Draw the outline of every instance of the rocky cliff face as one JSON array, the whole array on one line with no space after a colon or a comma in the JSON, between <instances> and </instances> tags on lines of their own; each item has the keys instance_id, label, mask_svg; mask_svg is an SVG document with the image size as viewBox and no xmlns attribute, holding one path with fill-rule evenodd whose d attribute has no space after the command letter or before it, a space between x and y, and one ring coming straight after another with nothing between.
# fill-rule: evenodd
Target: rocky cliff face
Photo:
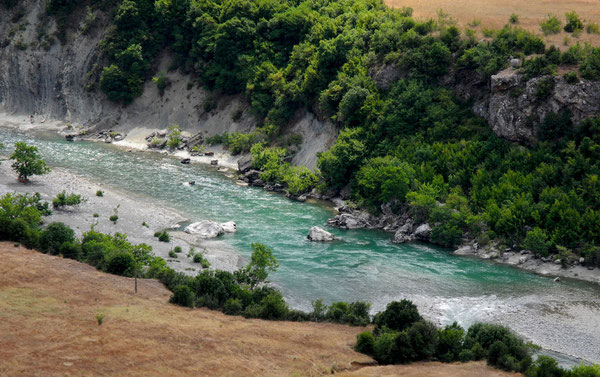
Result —
<instances>
[{"instance_id":1,"label":"rocky cliff face","mask_svg":"<svg viewBox=\"0 0 600 377\"><path fill-rule=\"evenodd\" d=\"M43 35L51 35L57 30L54 20L45 16L45 0L24 0L22 4L27 13L17 22L13 22L18 6L8 11L0 7L0 35L3 39L0 49L0 112L11 114L28 115L65 121L97 129L112 129L126 133L140 126L149 130L164 129L175 123L192 134L202 133L209 136L226 132L250 132L257 126L257 120L249 111L249 106L241 96L222 96L211 93L196 85L192 77L174 71L168 72L171 59L167 52L158 61L156 72L164 72L170 81L170 85L161 97L154 83L150 81L145 84L144 94L125 107L108 101L102 93L85 89L95 64L101 63L100 45L110 22L108 15L97 11L97 21L87 34L76 28L70 28L65 45L57 42L49 45ZM289 131L303 135L303 142L298 149L294 163L314 167L316 163L316 152L328 149L336 139L338 131L333 124L321 121L308 112L303 112L289 124ZM205 111L204 103L214 100L215 106L209 111ZM241 111L243 116L233 116Z\"/></svg>"},{"instance_id":2,"label":"rocky cliff face","mask_svg":"<svg viewBox=\"0 0 600 377\"><path fill-rule=\"evenodd\" d=\"M598 115L600 111L600 82L582 81L571 85L562 77L545 76L532 79L524 82L523 75L519 73L513 68L509 68L491 77L490 89L489 94L478 100L473 108L475 112L486 119L495 133L499 136L515 142L532 142L536 139L538 125L551 113L561 113L567 111L571 114L572 121L575 125L587 117ZM546 91L539 90L542 85L546 87Z\"/></svg>"}]
</instances>

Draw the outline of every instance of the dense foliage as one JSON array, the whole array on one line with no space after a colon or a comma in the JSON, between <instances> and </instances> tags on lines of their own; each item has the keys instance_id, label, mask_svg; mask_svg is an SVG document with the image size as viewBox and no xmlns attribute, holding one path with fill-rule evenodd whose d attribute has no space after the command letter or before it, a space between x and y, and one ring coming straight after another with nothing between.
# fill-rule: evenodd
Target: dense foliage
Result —
<instances>
[{"instance_id":1,"label":"dense foliage","mask_svg":"<svg viewBox=\"0 0 600 377\"><path fill-rule=\"evenodd\" d=\"M556 360L547 356L539 356L534 362L532 358L533 345L525 343L521 338L505 327L493 324L477 323L473 325L466 331L455 322L442 328L438 328L433 324L422 319L415 305L406 299L399 302L391 302L384 311L377 314L374 319L375 327L374 332L366 331L358 335L355 350L370 355L382 364L399 363L406 363L423 360L439 360L443 362L486 360L488 364L503 370L522 372L528 377L593 377L600 376L600 369L598 365L586 366L582 364L569 370L559 367Z\"/></svg>"},{"instance_id":2,"label":"dense foliage","mask_svg":"<svg viewBox=\"0 0 600 377\"><path fill-rule=\"evenodd\" d=\"M11 166L17 173L20 182L28 182L30 176L35 175L40 175L48 173L50 170L47 166L45 161L42 159L37 147L28 145L24 142L17 142L15 145L15 149L13 153L9 158L14 161Z\"/></svg>"}]
</instances>

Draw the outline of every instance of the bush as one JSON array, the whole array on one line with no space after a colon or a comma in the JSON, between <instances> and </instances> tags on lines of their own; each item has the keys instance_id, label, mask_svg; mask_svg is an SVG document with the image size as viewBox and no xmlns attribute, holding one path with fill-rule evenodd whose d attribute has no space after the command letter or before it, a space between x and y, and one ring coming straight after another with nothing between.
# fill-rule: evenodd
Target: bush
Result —
<instances>
[{"instance_id":1,"label":"bush","mask_svg":"<svg viewBox=\"0 0 600 377\"><path fill-rule=\"evenodd\" d=\"M168 256L171 258L178 258L178 257L177 253L173 250L171 250L168 252Z\"/></svg>"},{"instance_id":2,"label":"bush","mask_svg":"<svg viewBox=\"0 0 600 377\"><path fill-rule=\"evenodd\" d=\"M165 230L161 231L159 231L154 233L154 237L157 237L160 242L170 242L170 237L169 233Z\"/></svg>"},{"instance_id":3,"label":"bush","mask_svg":"<svg viewBox=\"0 0 600 377\"><path fill-rule=\"evenodd\" d=\"M583 23L575 11L573 11L565 14L566 20L567 21L565 26L564 29L566 32L571 33L583 30L584 27Z\"/></svg>"},{"instance_id":4,"label":"bush","mask_svg":"<svg viewBox=\"0 0 600 377\"><path fill-rule=\"evenodd\" d=\"M61 193L57 194L57 196L53 199L52 203L54 208L58 209L67 206L74 206L78 205L82 203L81 195L76 194L74 193L66 194L66 191L62 191Z\"/></svg>"},{"instance_id":5,"label":"bush","mask_svg":"<svg viewBox=\"0 0 600 377\"><path fill-rule=\"evenodd\" d=\"M106 266L105 271L116 275L127 276L133 276L134 270L134 259L132 254L124 251L120 251L108 258Z\"/></svg>"},{"instance_id":6,"label":"bush","mask_svg":"<svg viewBox=\"0 0 600 377\"><path fill-rule=\"evenodd\" d=\"M287 305L279 292L273 292L268 295L259 302L260 303L250 305L244 312L244 316L248 318L258 318L270 320L281 320L285 319L288 309Z\"/></svg>"},{"instance_id":7,"label":"bush","mask_svg":"<svg viewBox=\"0 0 600 377\"><path fill-rule=\"evenodd\" d=\"M48 253L53 255L57 254L61 251L61 247L66 243L73 243L75 240L75 235L72 229L63 223L56 222L48 225L47 229L43 231L40 240L40 246L43 252Z\"/></svg>"},{"instance_id":8,"label":"bush","mask_svg":"<svg viewBox=\"0 0 600 377\"><path fill-rule=\"evenodd\" d=\"M188 286L184 285L177 285L173 290L173 294L168 302L175 304L186 307L192 308L194 307L195 297L194 292Z\"/></svg>"},{"instance_id":9,"label":"bush","mask_svg":"<svg viewBox=\"0 0 600 377\"><path fill-rule=\"evenodd\" d=\"M243 310L243 306L241 300L232 298L229 298L225 303L223 307L223 310L224 314L231 315L239 315L241 314Z\"/></svg>"},{"instance_id":10,"label":"bush","mask_svg":"<svg viewBox=\"0 0 600 377\"><path fill-rule=\"evenodd\" d=\"M518 14L514 13L512 13L509 19L509 22L512 24L518 24L519 22L519 18Z\"/></svg>"},{"instance_id":11,"label":"bush","mask_svg":"<svg viewBox=\"0 0 600 377\"><path fill-rule=\"evenodd\" d=\"M399 358L395 355L396 347L396 339L398 335L394 332L390 332L386 331L377 336L375 340L373 356L376 361L382 364L389 364L394 362ZM409 337L403 332L401 336L407 340L403 343L408 345L409 348L410 346L407 339Z\"/></svg>"},{"instance_id":12,"label":"bush","mask_svg":"<svg viewBox=\"0 0 600 377\"><path fill-rule=\"evenodd\" d=\"M561 29L562 23L555 15L548 14L544 20L540 25L541 29L545 36L546 35L555 34L560 33Z\"/></svg>"},{"instance_id":13,"label":"bush","mask_svg":"<svg viewBox=\"0 0 600 377\"><path fill-rule=\"evenodd\" d=\"M388 304L385 311L378 313L375 317L373 321L375 325L375 330L376 334L380 330L385 327L391 330L400 331L407 329L414 323L419 321L422 319L416 306L411 301L403 299L400 302L394 301Z\"/></svg>"},{"instance_id":14,"label":"bush","mask_svg":"<svg viewBox=\"0 0 600 377\"><path fill-rule=\"evenodd\" d=\"M589 80L600 80L600 48L594 48L585 58L580 66L579 70L582 77Z\"/></svg>"},{"instance_id":15,"label":"bush","mask_svg":"<svg viewBox=\"0 0 600 377\"><path fill-rule=\"evenodd\" d=\"M170 86L170 80L166 77L164 73L162 73L157 77L153 77L152 81L157 85L157 88L161 97L163 96L165 91L168 86Z\"/></svg>"},{"instance_id":16,"label":"bush","mask_svg":"<svg viewBox=\"0 0 600 377\"><path fill-rule=\"evenodd\" d=\"M103 197L104 193L102 190L97 190L96 192L96 196L99 197Z\"/></svg>"},{"instance_id":17,"label":"bush","mask_svg":"<svg viewBox=\"0 0 600 377\"><path fill-rule=\"evenodd\" d=\"M407 331L410 340L410 344L414 354L414 358L417 360L426 360L430 359L435 355L438 339L438 329L433 323L425 321L418 321L411 326Z\"/></svg>"},{"instance_id":18,"label":"bush","mask_svg":"<svg viewBox=\"0 0 600 377\"><path fill-rule=\"evenodd\" d=\"M545 77L538 82L535 92L535 95L538 99L543 100L547 98L553 93L555 85L554 78L552 77Z\"/></svg>"},{"instance_id":19,"label":"bush","mask_svg":"<svg viewBox=\"0 0 600 377\"><path fill-rule=\"evenodd\" d=\"M580 81L578 76L576 72L569 72L565 74L564 75L563 77L567 83L572 84L576 84Z\"/></svg>"},{"instance_id":20,"label":"bush","mask_svg":"<svg viewBox=\"0 0 600 377\"><path fill-rule=\"evenodd\" d=\"M176 253L180 253L182 252L182 248L179 246L175 246L173 249L174 252Z\"/></svg>"},{"instance_id":21,"label":"bush","mask_svg":"<svg viewBox=\"0 0 600 377\"><path fill-rule=\"evenodd\" d=\"M549 249L551 244L548 240L548 237L544 230L538 227L535 228L527 233L525 238L521 246L525 249L529 250L540 256L547 257L549 253Z\"/></svg>"},{"instance_id":22,"label":"bush","mask_svg":"<svg viewBox=\"0 0 600 377\"><path fill-rule=\"evenodd\" d=\"M354 349L358 352L369 355L374 355L375 339L373 335L370 331L366 331L358 334L357 337L357 341L354 347Z\"/></svg>"},{"instance_id":23,"label":"bush","mask_svg":"<svg viewBox=\"0 0 600 377\"><path fill-rule=\"evenodd\" d=\"M455 322L452 325L446 326L438 331L438 339L436 351L437 357L442 361L447 362L451 362L459 360L463 361L461 357L461 353L463 349L464 329ZM467 360L471 360L473 356L469 354ZM467 356L463 354L463 358Z\"/></svg>"},{"instance_id":24,"label":"bush","mask_svg":"<svg viewBox=\"0 0 600 377\"><path fill-rule=\"evenodd\" d=\"M589 34L596 34L596 35L600 34L600 28L599 28L597 23L591 22L589 22L586 26L586 32Z\"/></svg>"},{"instance_id":25,"label":"bush","mask_svg":"<svg viewBox=\"0 0 600 377\"><path fill-rule=\"evenodd\" d=\"M116 224L119 218L118 215L111 215L109 218L109 220L115 224Z\"/></svg>"}]
</instances>

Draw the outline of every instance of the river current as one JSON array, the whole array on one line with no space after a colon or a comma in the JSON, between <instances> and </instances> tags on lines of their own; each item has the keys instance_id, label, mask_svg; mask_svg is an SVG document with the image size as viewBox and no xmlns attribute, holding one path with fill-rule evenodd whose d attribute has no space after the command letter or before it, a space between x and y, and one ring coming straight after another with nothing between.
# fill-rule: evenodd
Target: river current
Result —
<instances>
[{"instance_id":1,"label":"river current","mask_svg":"<svg viewBox=\"0 0 600 377\"><path fill-rule=\"evenodd\" d=\"M456 321L465 327L479 320L504 324L545 348L600 363L600 286L565 279L555 284L552 279L491 262L452 255L449 250L425 244L411 244L395 245L390 242L392 235L381 231L326 229L342 239L331 243L313 243L306 240L307 231L314 225L325 227L327 219L334 215L333 207L325 203L300 203L261 189L236 185L234 181L215 169L198 164L182 165L178 159L154 153L129 153L124 149L102 143L84 142L69 143L56 136L26 136L0 128L0 142L11 149L15 141L24 140L37 146L50 166L60 167L125 192L131 192L181 213L192 221L207 219L223 222L234 220L239 232L220 238L245 259L249 256L251 242L261 242L273 248L280 265L279 270L271 275L271 282L281 290L292 308L311 310L311 300L322 297L325 302L361 300L371 302L373 311L382 310L389 301L405 298L415 301L424 316L442 325ZM565 363L573 363L572 357L560 358ZM193 186L181 184L192 180L197 183Z\"/></svg>"}]
</instances>

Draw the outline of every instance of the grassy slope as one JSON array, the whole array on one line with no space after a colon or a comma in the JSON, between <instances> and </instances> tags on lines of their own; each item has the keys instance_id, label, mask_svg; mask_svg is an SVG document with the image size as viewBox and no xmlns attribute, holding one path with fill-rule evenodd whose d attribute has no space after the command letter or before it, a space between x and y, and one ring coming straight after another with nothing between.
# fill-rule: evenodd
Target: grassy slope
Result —
<instances>
[{"instance_id":1,"label":"grassy slope","mask_svg":"<svg viewBox=\"0 0 600 377\"><path fill-rule=\"evenodd\" d=\"M575 10L583 20L594 22L600 25L600 7L597 0L533 0L527 1L517 0L385 0L386 4L392 7L412 7L414 11L413 15L419 19L437 18L440 9L447 13L459 23L463 28L476 19L481 21L481 26L475 28L480 31L482 27L491 28L500 28L507 23L511 14L516 13L520 19L520 25L526 29L541 35L539 24L548 13L556 15L565 23L564 13ZM578 41L582 42L589 42L596 46L600 44L600 36L588 34L584 31L578 39L563 31L559 34L545 37L546 42L563 48L564 37L569 36L571 45Z\"/></svg>"},{"instance_id":2,"label":"grassy slope","mask_svg":"<svg viewBox=\"0 0 600 377\"><path fill-rule=\"evenodd\" d=\"M310 376L328 374L333 370L350 369L359 365L372 363L372 359L351 350L356 334L363 329L331 324L271 322L226 316L219 312L201 309L192 310L168 304L170 293L156 280L140 280L138 296L134 295L132 279L102 273L85 264L16 247L8 243L0 243L0 370L0 376L29 375L57 376L62 375L148 375L273 376ZM459 375L464 376L510 376L479 363L453 365L430 363L421 365L362 368L351 375L390 375L407 372L407 376ZM98 327L96 316L99 312L105 315L104 324Z\"/></svg>"}]
</instances>

